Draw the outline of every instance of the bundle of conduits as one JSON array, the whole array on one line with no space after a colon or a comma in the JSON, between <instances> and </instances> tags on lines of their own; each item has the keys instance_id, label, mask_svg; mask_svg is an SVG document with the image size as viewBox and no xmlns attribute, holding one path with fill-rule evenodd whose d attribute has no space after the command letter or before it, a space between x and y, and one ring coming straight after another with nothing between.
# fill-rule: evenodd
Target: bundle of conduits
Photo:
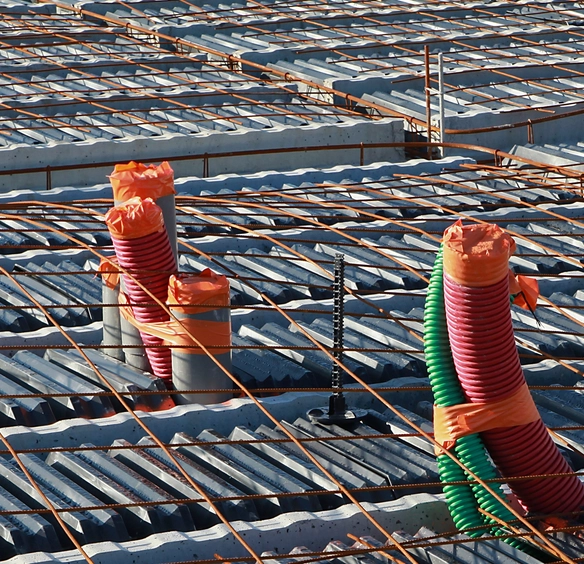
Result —
<instances>
[{"instance_id":1,"label":"bundle of conduits","mask_svg":"<svg viewBox=\"0 0 584 564\"><path fill-rule=\"evenodd\" d=\"M435 434L437 442L449 450L462 464L483 481L497 478L497 471L505 478L567 473L565 477L523 479L510 481L509 487L526 512L547 514L579 511L584 504L584 486L574 474L548 434L529 393L520 363L512 328L510 290L516 293L520 289L509 272L509 258L516 248L513 239L496 225L485 224L464 226L459 221L446 231L432 271L425 307L425 354L435 402ZM458 530L475 528L467 534L478 537L488 530L497 535L506 532L495 523L514 519L512 513L482 486L469 478L458 464L440 450L437 461L447 503ZM490 487L499 497L504 498L500 485L490 481ZM522 543L516 539L505 539L512 544ZM487 449L496 467L488 460ZM495 516L494 521L480 510Z\"/></svg>"},{"instance_id":2,"label":"bundle of conduits","mask_svg":"<svg viewBox=\"0 0 584 564\"><path fill-rule=\"evenodd\" d=\"M217 403L231 399L233 393L202 392L202 390L231 389L231 323L229 282L225 276L217 274L208 269L196 275L177 272L177 249L174 174L168 163L146 165L132 161L127 164L118 164L110 177L113 189L115 206L104 217L110 233L116 257L103 257L100 267L104 286L104 304L119 304L121 308L105 308L109 315L104 315L103 344L117 346L110 354L142 370L150 371L164 382L167 388L188 392L174 396L174 400L183 403Z\"/></svg>"}]
</instances>

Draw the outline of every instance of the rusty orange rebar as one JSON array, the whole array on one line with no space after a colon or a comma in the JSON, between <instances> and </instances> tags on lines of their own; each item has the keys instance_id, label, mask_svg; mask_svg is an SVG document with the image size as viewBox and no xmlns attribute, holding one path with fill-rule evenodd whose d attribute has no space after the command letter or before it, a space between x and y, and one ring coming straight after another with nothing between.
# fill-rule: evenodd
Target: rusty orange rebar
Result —
<instances>
[{"instance_id":1,"label":"rusty orange rebar","mask_svg":"<svg viewBox=\"0 0 584 564\"><path fill-rule=\"evenodd\" d=\"M226 201L221 202L221 198L209 198L205 201L212 201L219 205L223 204L225 205L229 204L233 205L233 201L226 198L222 198ZM257 210L261 210L265 204L262 204L254 202L238 202L238 205L256 204L248 206L251 208L255 208ZM343 202L337 203L334 202L330 203L323 205L319 204L319 206L324 208L331 207L335 207L339 208L343 206L347 206L347 202ZM278 311L283 314L285 318L291 319L286 311L275 304L271 304L271 306L274 310ZM256 230L250 229L248 234L251 236L252 235L255 237L259 236L265 238L263 233L260 233ZM369 392L374 394L379 393L379 390L375 390L363 383L361 383L362 387ZM248 397L253 401L257 403L257 399L252 392L248 391ZM562 256L568 259L573 259L573 257L554 252L551 256ZM286 243L284 243L275 238L271 241L281 246ZM521 535L537 535L532 529L531 532L525 533L527 532L520 532ZM48 205L41 202L37 202L33 204L42 207ZM423 432L419 431L420 432L416 432L415 436L427 436ZM427 177L422 177L425 183L433 181ZM326 184L319 187L319 189L325 190L329 187ZM53 228L46 228L46 226L42 227L50 231L50 229L60 233L62 232L58 230ZM452 212L453 211L446 208L441 208L446 211L450 211L457 215L461 214L458 212ZM207 347L208 350L204 351L208 354L213 351L211 347ZM35 222L32 220L28 220L33 224L44 225L39 222ZM190 248L194 253L197 250L187 244L187 248ZM72 206L70 207L77 212L81 211L77 208ZM314 343L315 348L320 348L319 343ZM389 402L385 402L383 403L391 409ZM292 194L287 194L294 199L296 196ZM387 217L378 217L386 221L387 221ZM294 442L292 438L287 438L288 441ZM559 215L558 220L560 217L563 221L566 219ZM241 226L237 224L237 228L241 230ZM96 256L100 256L99 252L95 252ZM213 258L212 255L206 255L211 259ZM322 349L325 354L329 351ZM362 210L358 209L358 213L362 213ZM423 230L419 230L425 234L428 234ZM307 441L302 440L298 443L302 443ZM306 259L300 255L298 258ZM6 275L11 276L10 272L5 274ZM205 347L201 346L200 347L203 350L205 350ZM431 437L429 435L427 438L431 441ZM353 243L357 245L358 241L355 241ZM18 276L14 276L14 279L18 279ZM226 225L229 225L229 223L222 222ZM324 228L328 228L328 226L321 226ZM551 479L554 476L547 476ZM492 194L497 194L497 192L492 192ZM24 208L24 204L19 204ZM74 240L74 237L71 237L71 240ZM14 218L14 216L10 215L11 218ZM197 201L196 197L193 201ZM407 418L403 420L407 422ZM410 228L411 232L411 226L407 226ZM206 200L197 200L200 201L204 201ZM465 186L465 189L469 188ZM89 248L88 246L83 248ZM8 215L7 213L3 215ZM258 402L258 407L260 405ZM338 491L343 491L339 489ZM525 523L521 522L523 525ZM332 185L333 187L336 185ZM19 217L19 219L23 219ZM232 226L235 224L231 224ZM2 271L3 273L6 271ZM199 346L199 344L195 345ZM84 245L77 245L80 246ZM209 217L211 216L206 216ZM270 239L265 239L268 240ZM553 308L553 303L552 306ZM571 560L566 560L569 561Z\"/></svg>"}]
</instances>

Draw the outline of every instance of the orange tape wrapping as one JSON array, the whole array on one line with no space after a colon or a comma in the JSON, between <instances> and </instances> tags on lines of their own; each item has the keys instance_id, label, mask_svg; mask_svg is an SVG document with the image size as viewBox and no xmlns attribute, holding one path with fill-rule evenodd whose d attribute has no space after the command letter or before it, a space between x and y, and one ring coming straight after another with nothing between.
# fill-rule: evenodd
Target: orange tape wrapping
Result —
<instances>
[{"instance_id":1,"label":"orange tape wrapping","mask_svg":"<svg viewBox=\"0 0 584 564\"><path fill-rule=\"evenodd\" d=\"M464 226L459 220L445 231L443 241L443 256L444 272L457 283L469 287L482 287L489 286L501 281L507 275L509 258L515 251L515 241L499 227L493 224L475 224Z\"/></svg>"},{"instance_id":2,"label":"orange tape wrapping","mask_svg":"<svg viewBox=\"0 0 584 564\"><path fill-rule=\"evenodd\" d=\"M144 199L149 197L155 200L166 195L175 194L174 181L174 174L173 170L168 162L162 162L159 166L152 165L146 165L132 161L127 164L117 164L109 178L113 189L114 199L119 202L124 202L134 197L138 196Z\"/></svg>"},{"instance_id":3,"label":"orange tape wrapping","mask_svg":"<svg viewBox=\"0 0 584 564\"><path fill-rule=\"evenodd\" d=\"M125 294L120 292L119 299L121 314L126 320L140 331L163 339L169 345L173 345L198 347L191 335L200 343L205 346L214 346L208 351L214 356L226 353L231 350L231 327L230 322L205 321L187 318L179 321L173 320L156 323L144 323L136 320L130 307L126 307L130 304ZM207 354L200 348L192 348L179 351L187 354Z\"/></svg>"},{"instance_id":4,"label":"orange tape wrapping","mask_svg":"<svg viewBox=\"0 0 584 564\"><path fill-rule=\"evenodd\" d=\"M97 271L101 274L103 280L107 287L113 290L117 287L119 283L120 275L117 257L113 256L114 257L102 258Z\"/></svg>"},{"instance_id":5,"label":"orange tape wrapping","mask_svg":"<svg viewBox=\"0 0 584 564\"><path fill-rule=\"evenodd\" d=\"M174 311L194 315L230 305L229 282L225 276L217 274L208 268L199 274L185 274L171 275L169 280L168 297L168 303Z\"/></svg>"},{"instance_id":6,"label":"orange tape wrapping","mask_svg":"<svg viewBox=\"0 0 584 564\"><path fill-rule=\"evenodd\" d=\"M447 407L439 407L434 404L434 434L436 442L447 449L452 448L458 438L472 434L494 429L522 425L538 420L540 416L526 383L517 392L500 401L486 404L468 403ZM436 455L442 454L440 450L436 447Z\"/></svg>"},{"instance_id":7,"label":"orange tape wrapping","mask_svg":"<svg viewBox=\"0 0 584 564\"><path fill-rule=\"evenodd\" d=\"M164 222L161 208L150 198L142 199L139 197L135 197L118 206L111 208L107 213L105 217L105 221L112 237L123 240L130 240L135 239L149 235L164 229Z\"/></svg>"}]
</instances>

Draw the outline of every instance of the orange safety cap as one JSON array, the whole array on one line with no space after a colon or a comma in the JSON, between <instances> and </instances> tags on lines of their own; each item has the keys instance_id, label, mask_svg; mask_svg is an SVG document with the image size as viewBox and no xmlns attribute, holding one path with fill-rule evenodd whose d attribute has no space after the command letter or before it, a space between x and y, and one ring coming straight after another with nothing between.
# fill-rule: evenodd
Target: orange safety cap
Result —
<instances>
[{"instance_id":1,"label":"orange safety cap","mask_svg":"<svg viewBox=\"0 0 584 564\"><path fill-rule=\"evenodd\" d=\"M164 222L161 208L150 198L143 199L136 197L110 209L105 216L105 221L112 237L123 240L131 240L146 236L164 229Z\"/></svg>"},{"instance_id":2,"label":"orange safety cap","mask_svg":"<svg viewBox=\"0 0 584 564\"><path fill-rule=\"evenodd\" d=\"M229 282L225 276L217 274L210 269L206 269L199 274L182 273L177 275L170 275L168 291L168 306L174 306L178 305L183 307L172 307L172 310L192 314L196 314L230 305Z\"/></svg>"},{"instance_id":3,"label":"orange safety cap","mask_svg":"<svg viewBox=\"0 0 584 564\"><path fill-rule=\"evenodd\" d=\"M473 224L465 226L459 220L445 231L443 239L443 256L444 272L458 284L469 287L483 287L495 284L508 276L508 262L516 247L513 239L498 226L493 224Z\"/></svg>"},{"instance_id":4,"label":"orange safety cap","mask_svg":"<svg viewBox=\"0 0 584 564\"><path fill-rule=\"evenodd\" d=\"M168 195L175 194L174 183L174 171L166 160L157 166L152 164L147 165L133 161L127 164L119 164L115 165L114 171L109 177L113 190L114 200L118 202L124 202L134 197L138 196L144 199L149 197L155 200L161 197Z\"/></svg>"}]
</instances>

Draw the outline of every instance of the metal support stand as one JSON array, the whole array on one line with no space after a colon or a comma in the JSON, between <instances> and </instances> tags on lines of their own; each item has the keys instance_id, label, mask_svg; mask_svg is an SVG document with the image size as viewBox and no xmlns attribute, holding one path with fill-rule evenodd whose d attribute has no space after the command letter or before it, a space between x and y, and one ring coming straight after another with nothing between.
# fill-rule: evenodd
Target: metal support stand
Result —
<instances>
[{"instance_id":1,"label":"metal support stand","mask_svg":"<svg viewBox=\"0 0 584 564\"><path fill-rule=\"evenodd\" d=\"M444 75L443 54L441 51L438 55L438 76L439 114L439 142L444 144L444 125L445 117L444 98L445 94L444 87ZM441 146L440 150L441 152L441 158L444 158L444 146Z\"/></svg>"},{"instance_id":2,"label":"metal support stand","mask_svg":"<svg viewBox=\"0 0 584 564\"><path fill-rule=\"evenodd\" d=\"M307 416L314 422L329 425L333 424L340 425L346 425L356 423L367 414L366 410L357 409L353 410L347 409L346 401L342 391L343 387L343 375L339 363L343 363L344 333L344 255L338 252L335 256L335 263L333 289L333 346L332 355L337 362L333 362L331 370L331 387L336 391L330 396L328 410L324 408L315 408L308 411Z\"/></svg>"}]
</instances>

